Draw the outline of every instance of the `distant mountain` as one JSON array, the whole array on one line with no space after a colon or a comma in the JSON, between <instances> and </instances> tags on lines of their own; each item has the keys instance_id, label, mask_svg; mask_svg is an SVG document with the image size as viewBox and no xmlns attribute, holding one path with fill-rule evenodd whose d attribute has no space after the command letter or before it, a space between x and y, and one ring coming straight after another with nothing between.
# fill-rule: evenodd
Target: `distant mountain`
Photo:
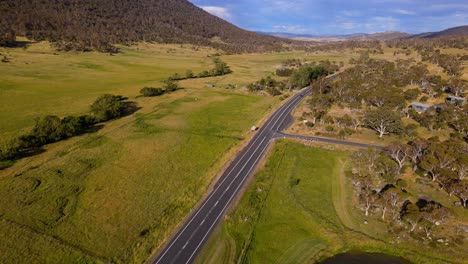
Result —
<instances>
[{"instance_id":1,"label":"distant mountain","mask_svg":"<svg viewBox=\"0 0 468 264\"><path fill-rule=\"evenodd\" d=\"M411 35L403 32L387 32L370 34L364 33L345 34L339 35L318 35L300 34L277 32L256 32L258 33L285 38L296 39L304 39L329 40L333 39L338 41L341 40L386 40L406 37Z\"/></svg>"},{"instance_id":2,"label":"distant mountain","mask_svg":"<svg viewBox=\"0 0 468 264\"><path fill-rule=\"evenodd\" d=\"M255 51L276 50L281 48L283 44L292 44L291 40L258 34L241 29L219 18L208 13L185 0L0 0L0 45L3 39L17 35L24 36L36 40L48 40L55 43L65 49L85 50L91 48L107 51L112 44L127 43L142 41L152 41L166 43L188 43L200 45L207 45L233 52L242 51ZM8 43L7 39L2 43Z\"/></svg>"},{"instance_id":3,"label":"distant mountain","mask_svg":"<svg viewBox=\"0 0 468 264\"><path fill-rule=\"evenodd\" d=\"M379 40L406 39L429 38L437 38L455 36L468 36L468 25L464 25L447 29L442 31L436 32L429 32L417 34L409 34L404 32L392 31L377 33L368 34L366 33L360 33L340 35L319 35L297 34L290 33L270 32L267 33L263 32L258 32L258 33L270 35L280 37L294 39L298 39L307 40L307 39L320 41L321 40L332 40L336 41L353 40Z\"/></svg>"},{"instance_id":4,"label":"distant mountain","mask_svg":"<svg viewBox=\"0 0 468 264\"><path fill-rule=\"evenodd\" d=\"M374 40L382 40L382 41L401 38L407 37L412 35L407 33L401 32L389 31L387 32L378 33L370 34L365 34L362 36L352 37L349 39L355 39Z\"/></svg>"},{"instance_id":5,"label":"distant mountain","mask_svg":"<svg viewBox=\"0 0 468 264\"><path fill-rule=\"evenodd\" d=\"M468 25L463 25L465 26L460 26L447 29L442 31L436 32L429 32L412 35L406 38L412 39L419 38L438 38L442 37L459 36L468 36Z\"/></svg>"}]
</instances>

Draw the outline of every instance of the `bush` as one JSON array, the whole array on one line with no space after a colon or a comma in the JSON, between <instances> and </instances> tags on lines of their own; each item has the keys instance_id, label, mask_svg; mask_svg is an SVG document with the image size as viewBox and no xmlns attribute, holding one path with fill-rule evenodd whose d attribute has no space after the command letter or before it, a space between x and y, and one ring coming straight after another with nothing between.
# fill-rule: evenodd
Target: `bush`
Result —
<instances>
[{"instance_id":1,"label":"bush","mask_svg":"<svg viewBox=\"0 0 468 264\"><path fill-rule=\"evenodd\" d=\"M411 138L416 138L418 135L417 131L419 127L417 124L409 124L404 127L404 134Z\"/></svg>"},{"instance_id":2,"label":"bush","mask_svg":"<svg viewBox=\"0 0 468 264\"><path fill-rule=\"evenodd\" d=\"M195 77L193 71L191 70L187 70L185 76L187 78L194 78Z\"/></svg>"},{"instance_id":3,"label":"bush","mask_svg":"<svg viewBox=\"0 0 468 264\"><path fill-rule=\"evenodd\" d=\"M421 93L419 89L415 88L416 89L412 89L406 90L403 94L404 98L407 100L416 100L420 94Z\"/></svg>"},{"instance_id":4,"label":"bush","mask_svg":"<svg viewBox=\"0 0 468 264\"><path fill-rule=\"evenodd\" d=\"M219 59L220 58L216 58L212 60L214 61L215 67L212 71L212 75L214 76L218 76L225 75L231 73L232 73L232 71L228 65L224 62Z\"/></svg>"},{"instance_id":5,"label":"bush","mask_svg":"<svg viewBox=\"0 0 468 264\"><path fill-rule=\"evenodd\" d=\"M276 75L282 77L287 77L291 76L291 75L293 72L293 70L288 68L281 68L276 70Z\"/></svg>"},{"instance_id":6,"label":"bush","mask_svg":"<svg viewBox=\"0 0 468 264\"><path fill-rule=\"evenodd\" d=\"M282 94L277 88L273 87L269 87L268 86L267 91L271 96L277 96Z\"/></svg>"},{"instance_id":7,"label":"bush","mask_svg":"<svg viewBox=\"0 0 468 264\"><path fill-rule=\"evenodd\" d=\"M305 125L310 128L312 128L316 125L312 122L306 122Z\"/></svg>"},{"instance_id":8,"label":"bush","mask_svg":"<svg viewBox=\"0 0 468 264\"><path fill-rule=\"evenodd\" d=\"M122 116L125 108L124 99L122 96L118 96L106 94L99 97L91 106L91 111L98 122L107 121L111 119L116 118Z\"/></svg>"},{"instance_id":9,"label":"bush","mask_svg":"<svg viewBox=\"0 0 468 264\"><path fill-rule=\"evenodd\" d=\"M0 145L0 161L12 160L16 158L19 154L19 141L17 140L12 140Z\"/></svg>"},{"instance_id":10,"label":"bush","mask_svg":"<svg viewBox=\"0 0 468 264\"><path fill-rule=\"evenodd\" d=\"M140 94L146 97L160 96L160 95L164 94L164 90L160 88L149 87L145 87L140 90Z\"/></svg>"},{"instance_id":11,"label":"bush","mask_svg":"<svg viewBox=\"0 0 468 264\"><path fill-rule=\"evenodd\" d=\"M340 130L338 135L340 139L344 139L343 140L352 135L354 132L353 130L348 128L345 128Z\"/></svg>"},{"instance_id":12,"label":"bush","mask_svg":"<svg viewBox=\"0 0 468 264\"><path fill-rule=\"evenodd\" d=\"M182 88L177 84L177 83L171 80L167 80L169 81L166 81L164 88L166 92L172 92Z\"/></svg>"},{"instance_id":13,"label":"bush","mask_svg":"<svg viewBox=\"0 0 468 264\"><path fill-rule=\"evenodd\" d=\"M396 185L402 189L408 188L407 187L408 185L406 181L402 179L398 179L396 183Z\"/></svg>"},{"instance_id":14,"label":"bush","mask_svg":"<svg viewBox=\"0 0 468 264\"><path fill-rule=\"evenodd\" d=\"M428 101L429 98L427 96L423 96L420 100L420 102L424 102L423 103Z\"/></svg>"}]
</instances>

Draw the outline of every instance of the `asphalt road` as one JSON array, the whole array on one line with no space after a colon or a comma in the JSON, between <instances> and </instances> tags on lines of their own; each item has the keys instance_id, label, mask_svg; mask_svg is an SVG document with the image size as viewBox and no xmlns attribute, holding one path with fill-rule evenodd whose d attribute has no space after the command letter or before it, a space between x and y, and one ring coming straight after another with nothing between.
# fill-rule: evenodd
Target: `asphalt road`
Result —
<instances>
[{"instance_id":1,"label":"asphalt road","mask_svg":"<svg viewBox=\"0 0 468 264\"><path fill-rule=\"evenodd\" d=\"M291 112L303 98L310 92L310 88L305 88L293 96L270 116L263 126L259 129L251 140L231 163L220 178L218 182L199 208L194 211L188 220L167 244L157 257L150 263L157 264L177 264L192 263L195 257L202 247L217 224L222 218L231 203L241 189L246 180L252 173L271 142L275 139L275 133L289 126L292 121Z\"/></svg>"},{"instance_id":2,"label":"asphalt road","mask_svg":"<svg viewBox=\"0 0 468 264\"><path fill-rule=\"evenodd\" d=\"M377 145L373 145L367 144L348 141L338 140L326 138L307 136L291 134L289 134L278 131L275 135L276 138L291 138L295 139L311 141L325 143L347 146L366 148L372 148L380 150L385 148Z\"/></svg>"},{"instance_id":3,"label":"asphalt road","mask_svg":"<svg viewBox=\"0 0 468 264\"><path fill-rule=\"evenodd\" d=\"M304 97L310 93L310 88L305 88L293 96L270 116L263 126L259 129L251 140L230 164L202 204L192 212L189 219L166 245L156 258L149 263L156 264L177 264L192 263L213 230L224 215L233 200L240 191L247 179L253 172L256 166L263 156L271 142L279 138L293 138L318 141L336 144L341 144L362 147L370 147L367 145L336 140L299 136L282 133L281 131L290 126L293 121L291 114L292 111Z\"/></svg>"}]
</instances>

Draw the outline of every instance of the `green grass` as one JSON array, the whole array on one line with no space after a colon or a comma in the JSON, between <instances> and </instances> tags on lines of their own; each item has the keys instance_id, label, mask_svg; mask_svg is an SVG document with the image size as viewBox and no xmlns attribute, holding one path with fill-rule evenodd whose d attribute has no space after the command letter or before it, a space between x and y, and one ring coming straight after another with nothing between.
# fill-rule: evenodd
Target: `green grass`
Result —
<instances>
[{"instance_id":1,"label":"green grass","mask_svg":"<svg viewBox=\"0 0 468 264\"><path fill-rule=\"evenodd\" d=\"M140 262L145 260L151 252L189 211L201 197L212 178L220 168L225 155L245 137L244 131L270 108L271 100L245 95L209 91L198 94L196 98L186 97L158 106L153 113L138 116L136 121L114 131L103 131L106 136L87 135L62 144L57 144L48 149L46 161L40 160L41 155L31 158L32 164L19 164L5 171L0 180L0 193L11 198L0 200L0 218L22 226L27 226L35 231L31 236L58 237L68 245L104 260L116 259L125 262ZM3 245L8 248L0 248L23 256L22 249ZM68 255L63 255L63 261L69 260ZM69 142L73 147L62 146ZM50 247L55 247L52 239ZM14 171L16 175L7 175ZM0 228L0 233L7 231Z\"/></svg>"},{"instance_id":2,"label":"green grass","mask_svg":"<svg viewBox=\"0 0 468 264\"><path fill-rule=\"evenodd\" d=\"M309 147L290 141L280 141L275 145L264 168L257 173L254 181L235 209L226 217L197 260L198 263L312 263L335 254L351 250L359 250L371 252L380 252L404 257L416 263L444 263L449 260L458 263L464 262L460 248L449 249L443 246L432 247L411 242L396 244L392 236L388 234L380 221L368 219L368 224L364 224L365 217L350 202L353 198L352 187L343 173L346 168L348 154Z\"/></svg>"}]
</instances>

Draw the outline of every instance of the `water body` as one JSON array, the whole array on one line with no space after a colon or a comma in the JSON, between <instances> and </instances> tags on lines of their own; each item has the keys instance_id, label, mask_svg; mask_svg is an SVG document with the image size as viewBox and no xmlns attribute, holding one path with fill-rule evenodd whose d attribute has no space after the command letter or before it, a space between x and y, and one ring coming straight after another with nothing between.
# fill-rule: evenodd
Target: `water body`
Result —
<instances>
[{"instance_id":1,"label":"water body","mask_svg":"<svg viewBox=\"0 0 468 264\"><path fill-rule=\"evenodd\" d=\"M410 264L412 263L400 257L392 256L384 254L378 253L353 252L347 252L349 253L338 254L320 263L323 264Z\"/></svg>"}]
</instances>

